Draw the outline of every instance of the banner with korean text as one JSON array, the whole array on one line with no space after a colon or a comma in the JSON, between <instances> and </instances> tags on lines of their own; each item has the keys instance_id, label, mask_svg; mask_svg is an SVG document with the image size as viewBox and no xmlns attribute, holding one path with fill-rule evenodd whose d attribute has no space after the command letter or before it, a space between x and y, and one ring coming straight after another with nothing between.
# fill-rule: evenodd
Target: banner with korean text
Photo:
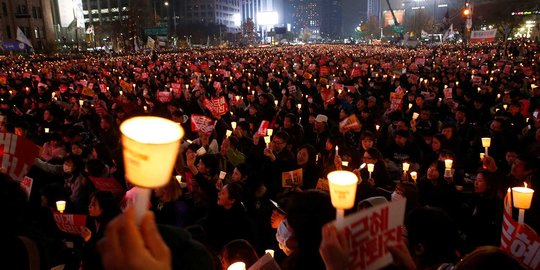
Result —
<instances>
[{"instance_id":1,"label":"banner with korean text","mask_svg":"<svg viewBox=\"0 0 540 270\"><path fill-rule=\"evenodd\" d=\"M349 265L348 269L367 270L373 270L382 268L392 262L392 257L387 247L390 245L395 245L403 242L403 225L406 201L407 200L403 199L370 208L346 217L341 224L336 224L337 229L347 235L350 244Z\"/></svg>"},{"instance_id":2,"label":"banner with korean text","mask_svg":"<svg viewBox=\"0 0 540 270\"><path fill-rule=\"evenodd\" d=\"M21 181L27 173L30 168L33 164L35 159L39 153L39 148L31 141L23 137L15 135L16 134L2 132L0 135L0 154L2 154L2 165L1 163L2 172L7 174L16 181Z\"/></svg>"}]
</instances>

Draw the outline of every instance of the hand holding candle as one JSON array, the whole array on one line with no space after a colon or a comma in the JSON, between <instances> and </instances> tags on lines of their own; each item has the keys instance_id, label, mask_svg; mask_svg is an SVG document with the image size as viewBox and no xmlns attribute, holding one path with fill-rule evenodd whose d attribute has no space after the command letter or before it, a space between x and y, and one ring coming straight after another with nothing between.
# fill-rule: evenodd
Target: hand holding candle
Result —
<instances>
[{"instance_id":1,"label":"hand holding candle","mask_svg":"<svg viewBox=\"0 0 540 270\"><path fill-rule=\"evenodd\" d=\"M402 164L403 170L405 173L409 170L410 166L410 164L406 162L403 162Z\"/></svg>"},{"instance_id":2,"label":"hand holding candle","mask_svg":"<svg viewBox=\"0 0 540 270\"><path fill-rule=\"evenodd\" d=\"M178 152L181 138L183 134L182 128L174 122L163 118L147 116L130 118L123 122L120 127L122 135L122 143L125 167L126 179L136 186L138 186L135 202L135 207L138 223L147 209L150 192L150 188L160 187L166 185L170 178Z\"/></svg>"}]
</instances>

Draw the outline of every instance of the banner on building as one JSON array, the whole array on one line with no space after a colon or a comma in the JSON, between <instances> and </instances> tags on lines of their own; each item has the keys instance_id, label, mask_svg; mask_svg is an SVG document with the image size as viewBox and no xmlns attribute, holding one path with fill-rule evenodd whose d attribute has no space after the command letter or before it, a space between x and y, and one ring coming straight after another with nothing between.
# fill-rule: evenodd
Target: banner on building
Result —
<instances>
[{"instance_id":1,"label":"banner on building","mask_svg":"<svg viewBox=\"0 0 540 270\"><path fill-rule=\"evenodd\" d=\"M490 30L472 31L471 33L470 42L494 42L497 31L497 29L492 29Z\"/></svg>"}]
</instances>

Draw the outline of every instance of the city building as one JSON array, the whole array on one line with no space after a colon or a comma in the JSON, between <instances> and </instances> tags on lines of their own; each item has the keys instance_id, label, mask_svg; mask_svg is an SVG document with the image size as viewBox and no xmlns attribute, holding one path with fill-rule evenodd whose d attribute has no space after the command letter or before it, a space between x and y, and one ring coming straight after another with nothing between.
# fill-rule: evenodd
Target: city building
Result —
<instances>
[{"instance_id":1,"label":"city building","mask_svg":"<svg viewBox=\"0 0 540 270\"><path fill-rule=\"evenodd\" d=\"M299 34L304 41L310 41L317 40L321 39L321 32L322 6L321 1L325 0L290 0L289 4L292 11L292 32Z\"/></svg>"},{"instance_id":2,"label":"city building","mask_svg":"<svg viewBox=\"0 0 540 270\"><path fill-rule=\"evenodd\" d=\"M241 14L240 5L240 0L185 0L185 23L198 23L200 22L205 23L220 24L226 26L228 32L236 32L240 31L240 18Z\"/></svg>"},{"instance_id":3,"label":"city building","mask_svg":"<svg viewBox=\"0 0 540 270\"><path fill-rule=\"evenodd\" d=\"M12 0L0 0L1 9L0 10L0 42L5 43L15 42L17 38L17 28L20 28L32 45L35 50L42 50L54 43L55 38L52 17L49 11L51 10L51 3L47 0L28 0L24 1Z\"/></svg>"},{"instance_id":4,"label":"city building","mask_svg":"<svg viewBox=\"0 0 540 270\"><path fill-rule=\"evenodd\" d=\"M336 39L342 36L343 31L342 26L342 14L343 4L342 0L322 0L321 3L321 23L320 27L321 35L324 38Z\"/></svg>"}]
</instances>

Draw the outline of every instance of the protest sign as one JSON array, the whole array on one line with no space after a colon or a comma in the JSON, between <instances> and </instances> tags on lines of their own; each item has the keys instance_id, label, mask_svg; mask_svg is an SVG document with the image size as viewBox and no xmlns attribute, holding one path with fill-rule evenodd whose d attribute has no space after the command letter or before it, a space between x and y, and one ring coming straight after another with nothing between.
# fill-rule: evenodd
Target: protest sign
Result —
<instances>
[{"instance_id":1,"label":"protest sign","mask_svg":"<svg viewBox=\"0 0 540 270\"><path fill-rule=\"evenodd\" d=\"M445 88L443 91L443 92L445 99L452 99L453 97L453 93L452 88Z\"/></svg>"},{"instance_id":2,"label":"protest sign","mask_svg":"<svg viewBox=\"0 0 540 270\"><path fill-rule=\"evenodd\" d=\"M540 270L540 238L535 231L525 224L522 225L513 219L512 214L512 203L510 193L508 191L504 200L505 206L505 210L503 214L503 221L501 239L501 249L513 257L529 270Z\"/></svg>"},{"instance_id":3,"label":"protest sign","mask_svg":"<svg viewBox=\"0 0 540 270\"><path fill-rule=\"evenodd\" d=\"M209 134L214 130L216 122L210 118L205 116L196 114L192 114L190 118L191 120L191 128L193 132L198 132L200 131Z\"/></svg>"},{"instance_id":4,"label":"protest sign","mask_svg":"<svg viewBox=\"0 0 540 270\"><path fill-rule=\"evenodd\" d=\"M339 123L339 127L340 131L346 132L347 131L359 132L361 128L361 126L360 122L355 114L353 114L343 120Z\"/></svg>"},{"instance_id":5,"label":"protest sign","mask_svg":"<svg viewBox=\"0 0 540 270\"><path fill-rule=\"evenodd\" d=\"M22 181L23 178L27 173L29 169L33 164L35 159L39 153L39 148L31 141L23 137L10 133L0 132L0 152L2 155L2 162L1 167L3 172L7 174L15 180Z\"/></svg>"},{"instance_id":6,"label":"protest sign","mask_svg":"<svg viewBox=\"0 0 540 270\"><path fill-rule=\"evenodd\" d=\"M212 98L211 100L205 99L204 101L204 105L207 109L211 111L213 115L219 116L223 115L228 112L229 108L224 96L223 98L223 96L219 98Z\"/></svg>"},{"instance_id":7,"label":"protest sign","mask_svg":"<svg viewBox=\"0 0 540 270\"><path fill-rule=\"evenodd\" d=\"M33 179L26 176L21 180L20 184L22 188L25 192L26 193L28 198L30 198L31 191L33 184Z\"/></svg>"},{"instance_id":8,"label":"protest sign","mask_svg":"<svg viewBox=\"0 0 540 270\"><path fill-rule=\"evenodd\" d=\"M158 100L162 103L166 103L171 102L172 98L172 93L168 91L158 91L157 96Z\"/></svg>"},{"instance_id":9,"label":"protest sign","mask_svg":"<svg viewBox=\"0 0 540 270\"><path fill-rule=\"evenodd\" d=\"M346 217L342 223L336 223L336 228L347 236L350 244L349 263L349 269L368 270L373 270L382 268L392 262L392 257L388 249L388 245L394 245L402 242L402 229L404 217L406 200L403 199L376 206Z\"/></svg>"},{"instance_id":10,"label":"protest sign","mask_svg":"<svg viewBox=\"0 0 540 270\"><path fill-rule=\"evenodd\" d=\"M124 188L113 178L109 177L105 178L106 177L94 177L90 176L89 178L96 188L97 190L104 191L109 191L116 196L122 196L124 192Z\"/></svg>"},{"instance_id":11,"label":"protest sign","mask_svg":"<svg viewBox=\"0 0 540 270\"><path fill-rule=\"evenodd\" d=\"M260 136L266 136L267 134L267 130L269 125L269 121L265 120L263 120L260 125L258 130L257 133Z\"/></svg>"},{"instance_id":12,"label":"protest sign","mask_svg":"<svg viewBox=\"0 0 540 270\"><path fill-rule=\"evenodd\" d=\"M57 226L61 231L72 234L80 234L83 230L86 225L86 215L65 214L56 212L53 215Z\"/></svg>"},{"instance_id":13,"label":"protest sign","mask_svg":"<svg viewBox=\"0 0 540 270\"><path fill-rule=\"evenodd\" d=\"M390 109L393 111L398 111L402 109L403 98L403 94L402 94L394 92L390 93L390 102L391 100Z\"/></svg>"},{"instance_id":14,"label":"protest sign","mask_svg":"<svg viewBox=\"0 0 540 270\"><path fill-rule=\"evenodd\" d=\"M286 187L284 188L291 187L298 187L302 185L303 181L303 175L302 168L299 168L299 169L287 172L282 172L282 187Z\"/></svg>"},{"instance_id":15,"label":"protest sign","mask_svg":"<svg viewBox=\"0 0 540 270\"><path fill-rule=\"evenodd\" d=\"M326 66L322 66L321 68L320 66L320 73L319 71L320 76L326 76L330 75L330 68Z\"/></svg>"},{"instance_id":16,"label":"protest sign","mask_svg":"<svg viewBox=\"0 0 540 270\"><path fill-rule=\"evenodd\" d=\"M277 263L270 254L267 253L263 256L248 269L249 270L279 270L281 269Z\"/></svg>"},{"instance_id":17,"label":"protest sign","mask_svg":"<svg viewBox=\"0 0 540 270\"><path fill-rule=\"evenodd\" d=\"M329 186L328 179L320 178L319 179L317 183L316 188L316 189L324 191L329 191Z\"/></svg>"}]
</instances>

